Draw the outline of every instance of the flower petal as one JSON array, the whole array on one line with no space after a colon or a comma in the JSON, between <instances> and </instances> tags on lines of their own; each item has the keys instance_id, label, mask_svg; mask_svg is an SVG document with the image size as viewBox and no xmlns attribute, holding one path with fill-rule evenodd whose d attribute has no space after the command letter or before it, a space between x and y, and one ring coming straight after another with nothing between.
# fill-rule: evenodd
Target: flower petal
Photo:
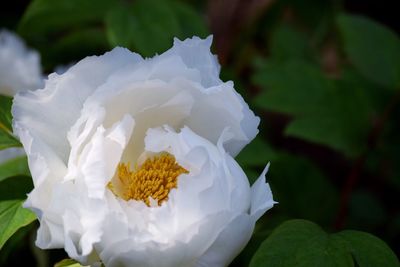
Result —
<instances>
[{"instance_id":1,"label":"flower petal","mask_svg":"<svg viewBox=\"0 0 400 267\"><path fill-rule=\"evenodd\" d=\"M215 241L205 253L200 258L196 263L195 267L221 267L226 266L235 258L248 242L250 239L254 228L255 222L251 219L249 215L245 214L241 214L228 224Z\"/></svg>"},{"instance_id":2,"label":"flower petal","mask_svg":"<svg viewBox=\"0 0 400 267\"><path fill-rule=\"evenodd\" d=\"M28 49L20 38L16 35L6 30L0 30L0 93L11 96L15 95L18 91L39 89L42 86L43 82L40 59L38 52Z\"/></svg>"},{"instance_id":3,"label":"flower petal","mask_svg":"<svg viewBox=\"0 0 400 267\"><path fill-rule=\"evenodd\" d=\"M189 38L182 41L176 38L174 39L174 43L172 48L166 52L159 56L162 58L173 55L178 55L189 68L195 69L199 71L201 78L201 82L203 86L208 87L215 86L221 83L221 80L219 79L220 67L217 57L210 52L210 48L212 43L212 36L207 37L206 39L202 39L198 37L194 36L193 38Z\"/></svg>"},{"instance_id":4,"label":"flower petal","mask_svg":"<svg viewBox=\"0 0 400 267\"><path fill-rule=\"evenodd\" d=\"M260 176L251 187L251 194L252 196L250 213L254 221L258 220L267 210L273 207L273 205L277 203L273 199L272 192L270 188L268 183L266 183L266 174L269 168L269 164L268 163Z\"/></svg>"},{"instance_id":5,"label":"flower petal","mask_svg":"<svg viewBox=\"0 0 400 267\"><path fill-rule=\"evenodd\" d=\"M72 67L65 73L61 75L54 73L50 75L43 90L29 91L20 93L15 96L12 111L14 119L14 123L18 123L19 127L28 129L34 140L40 140L53 150L56 156L58 156L63 162L67 163L69 154L69 145L66 137L69 130L79 117L82 107L88 96L92 94L97 88L107 80L108 76L117 71L125 65L137 63L141 61L141 57L125 49L120 48L116 48L100 57L87 57Z\"/></svg>"}]
</instances>

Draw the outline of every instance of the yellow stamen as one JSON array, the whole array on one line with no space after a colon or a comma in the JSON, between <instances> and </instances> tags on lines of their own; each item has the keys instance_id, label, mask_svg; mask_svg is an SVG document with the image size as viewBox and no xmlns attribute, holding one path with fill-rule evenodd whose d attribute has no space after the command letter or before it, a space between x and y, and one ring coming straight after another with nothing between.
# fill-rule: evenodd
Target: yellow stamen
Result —
<instances>
[{"instance_id":1,"label":"yellow stamen","mask_svg":"<svg viewBox=\"0 0 400 267\"><path fill-rule=\"evenodd\" d=\"M112 182L109 182L108 187L113 193L127 201L132 199L144 202L147 206L150 206L150 202L149 197L150 197L157 201L159 206L161 206L162 202L167 201L169 193L172 188L177 188L177 179L180 174L187 173L189 172L179 165L176 161L174 156L168 153L164 153L148 159L139 167L132 171L130 169L130 164L120 163L118 166L117 172L118 178L121 184L121 192L117 194Z\"/></svg>"}]
</instances>

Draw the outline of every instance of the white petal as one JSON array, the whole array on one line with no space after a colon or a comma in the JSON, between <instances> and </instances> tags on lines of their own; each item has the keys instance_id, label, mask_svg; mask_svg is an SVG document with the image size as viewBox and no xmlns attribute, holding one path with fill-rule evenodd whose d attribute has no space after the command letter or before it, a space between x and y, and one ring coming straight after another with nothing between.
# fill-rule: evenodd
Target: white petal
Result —
<instances>
[{"instance_id":1,"label":"white petal","mask_svg":"<svg viewBox=\"0 0 400 267\"><path fill-rule=\"evenodd\" d=\"M114 174L117 166L121 159L124 150L132 133L134 122L132 118L127 114L121 121L117 123L110 129L106 130L102 127L98 127L91 140L87 146L83 149L81 158L79 160L79 168L88 188L88 196L91 198L103 198L107 183L110 181Z\"/></svg>"},{"instance_id":2,"label":"white petal","mask_svg":"<svg viewBox=\"0 0 400 267\"><path fill-rule=\"evenodd\" d=\"M161 57L176 55L180 56L184 63L190 68L198 70L200 73L202 86L209 87L217 85L221 83L221 81L219 78L220 66L216 57L210 52L210 48L212 43L212 35L205 39L201 39L195 36L193 38L189 38L183 41L176 38L174 40L174 44L172 48L160 56Z\"/></svg>"},{"instance_id":3,"label":"white petal","mask_svg":"<svg viewBox=\"0 0 400 267\"><path fill-rule=\"evenodd\" d=\"M247 213L250 206L250 188L246 177L237 164L234 164L234 160L225 152L221 145L220 149L207 140L197 135L187 127L183 128L179 133L168 127L163 128L149 129L145 140L146 146L146 150L154 153L166 151L174 155L178 163L190 172L187 174L182 174L178 179L178 188L170 192L169 200L165 205L171 208L176 221L176 227L179 229L186 229L192 224L208 214L214 214L223 211L233 212L237 214L242 213ZM166 234L172 231L168 228Z\"/></svg>"},{"instance_id":4,"label":"white petal","mask_svg":"<svg viewBox=\"0 0 400 267\"><path fill-rule=\"evenodd\" d=\"M24 206L40 210L47 206L50 196L51 198L52 188L55 183L62 180L62 177L66 174L67 170L65 166L48 146L40 140L34 140L28 130L20 127L18 123L14 123L14 131L20 138L20 140L23 145L28 158L28 163L35 189L28 195L28 199ZM39 219L41 216L40 212L37 212Z\"/></svg>"},{"instance_id":5,"label":"white petal","mask_svg":"<svg viewBox=\"0 0 400 267\"><path fill-rule=\"evenodd\" d=\"M185 120L184 124L188 126L196 133L208 139L215 144L216 144L224 129L228 127L233 136L224 146L228 153L234 157L239 153L241 149L253 139L258 133L258 126L260 119L254 115L242 98L234 89L232 82L223 83L217 86L208 88L206 91L192 86L183 80L176 81L177 86L190 89L196 100L190 116Z\"/></svg>"},{"instance_id":6,"label":"white petal","mask_svg":"<svg viewBox=\"0 0 400 267\"><path fill-rule=\"evenodd\" d=\"M237 217L225 227L225 229L220 233L218 237L208 250L200 258L194 267L223 267L228 265L239 253L243 249L250 239L254 228L254 221L246 214L242 214Z\"/></svg>"},{"instance_id":7,"label":"white petal","mask_svg":"<svg viewBox=\"0 0 400 267\"><path fill-rule=\"evenodd\" d=\"M59 183L53 187L54 192L53 197L50 201L49 206L41 220L47 223L52 222L60 227L56 231L56 236L62 234L62 238L63 246L66 250L69 256L83 262L86 262L93 257L93 244L99 242L102 234L101 227L107 211L107 206L105 201L88 197L88 190L82 180L77 180ZM36 243L39 247L46 248L54 248L57 244L55 239L43 240L39 234Z\"/></svg>"},{"instance_id":8,"label":"white petal","mask_svg":"<svg viewBox=\"0 0 400 267\"><path fill-rule=\"evenodd\" d=\"M43 84L43 80L40 62L40 57L37 52L27 48L24 43L17 35L5 30L0 30L0 94L12 96L19 91L28 90L32 90L40 88Z\"/></svg>"},{"instance_id":9,"label":"white petal","mask_svg":"<svg viewBox=\"0 0 400 267\"><path fill-rule=\"evenodd\" d=\"M194 259L200 257L219 235L223 223L229 215L226 213L211 215L205 218L192 228L192 236L190 240L186 241L172 240L166 243L158 243L150 240L146 242L141 242L134 236L127 236L126 238L114 243L98 243L97 248L101 251L100 256L105 265L111 267L123 266L160 267L180 266L181 267L192 267ZM113 228L103 230L109 233L118 227L124 228L123 224L119 225L114 222L107 224ZM99 248L104 246L104 249Z\"/></svg>"},{"instance_id":10,"label":"white petal","mask_svg":"<svg viewBox=\"0 0 400 267\"><path fill-rule=\"evenodd\" d=\"M69 145L66 137L69 130L79 117L82 107L88 96L92 94L100 85L104 83L111 74L128 64L134 64L142 60L139 56L125 49L120 48L116 48L100 57L87 57L72 67L65 73L61 75L54 73L50 75L43 90L30 91L22 93L16 95L12 110L14 122L18 123L19 127L29 129L30 133L35 140L39 139L48 145L61 160L67 164L69 152Z\"/></svg>"},{"instance_id":11,"label":"white petal","mask_svg":"<svg viewBox=\"0 0 400 267\"><path fill-rule=\"evenodd\" d=\"M250 213L254 221L258 220L267 210L273 207L276 203L273 199L272 193L268 183L266 183L266 174L268 171L269 165L268 163L264 170L260 176L252 186L251 189L252 200L251 201L251 209Z\"/></svg>"}]
</instances>

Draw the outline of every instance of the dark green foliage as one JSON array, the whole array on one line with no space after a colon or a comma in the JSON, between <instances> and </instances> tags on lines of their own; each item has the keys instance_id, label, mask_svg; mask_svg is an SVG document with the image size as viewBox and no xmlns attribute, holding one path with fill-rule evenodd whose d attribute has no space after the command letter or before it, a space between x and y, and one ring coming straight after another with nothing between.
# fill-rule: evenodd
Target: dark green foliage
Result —
<instances>
[{"instance_id":1,"label":"dark green foliage","mask_svg":"<svg viewBox=\"0 0 400 267\"><path fill-rule=\"evenodd\" d=\"M366 78L390 89L400 89L400 39L396 34L387 28L367 18L359 16L339 15L337 19L339 30L343 39L344 49L349 58L354 65Z\"/></svg>"},{"instance_id":2,"label":"dark green foliage","mask_svg":"<svg viewBox=\"0 0 400 267\"><path fill-rule=\"evenodd\" d=\"M12 98L0 95L0 150L3 149L11 147L15 147L20 146L20 144L14 137L12 133L11 122L12 118L11 113Z\"/></svg>"},{"instance_id":3,"label":"dark green foliage","mask_svg":"<svg viewBox=\"0 0 400 267\"><path fill-rule=\"evenodd\" d=\"M400 266L400 264L396 256L383 241L367 233L348 230L333 234L328 234L317 225L311 222L303 220L292 220L284 223L274 230L271 234L261 245L250 263L250 267L278 267L305 266L309 267L330 266L352 267L355 266L363 267L376 266Z\"/></svg>"},{"instance_id":4,"label":"dark green foliage","mask_svg":"<svg viewBox=\"0 0 400 267\"><path fill-rule=\"evenodd\" d=\"M260 133L236 158L252 185L269 161L271 165L267 178L278 204L257 222L254 233L248 245L232 262L231 267L279 267L304 266L395 267L400 265L394 252L400 252L400 210L399 206L400 180L400 42L395 25L384 25L370 18L369 14L355 15L345 9L344 1L337 0L227 1L163 0L34 0L18 13L0 14L0 28L10 24L32 48L39 50L46 74L53 72L56 66L73 63L86 56L103 53L117 46L122 46L147 57L162 53L172 45L173 38L184 39L195 35L203 38L211 34L215 35L213 49L222 62L222 80L233 80L236 88L261 120ZM0 164L0 265L9 266L10 251L24 249L32 254L29 234L37 225L26 226L36 219L34 214L21 207L22 203L33 186L26 157L19 157ZM0 95L0 150L21 145L12 133L11 98ZM81 266L74 261L61 259L59 255L42 254L46 261L57 266Z\"/></svg>"},{"instance_id":5,"label":"dark green foliage","mask_svg":"<svg viewBox=\"0 0 400 267\"><path fill-rule=\"evenodd\" d=\"M143 56L149 57L161 51L165 51L171 46L173 37L176 37L180 39L184 39L196 35L204 38L207 34L207 30L203 20L190 6L178 1L152 0L140 0L135 2L131 5L114 7L108 14L106 20L106 28L108 39L112 45L121 45L133 49Z\"/></svg>"}]
</instances>

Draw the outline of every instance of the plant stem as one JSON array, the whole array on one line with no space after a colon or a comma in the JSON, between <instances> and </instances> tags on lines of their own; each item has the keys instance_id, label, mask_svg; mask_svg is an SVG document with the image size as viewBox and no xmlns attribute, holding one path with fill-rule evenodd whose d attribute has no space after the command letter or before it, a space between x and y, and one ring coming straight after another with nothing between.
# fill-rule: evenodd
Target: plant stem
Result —
<instances>
[{"instance_id":1,"label":"plant stem","mask_svg":"<svg viewBox=\"0 0 400 267\"><path fill-rule=\"evenodd\" d=\"M334 228L338 230L342 229L345 225L348 215L349 204L351 195L359 180L368 154L371 151L376 147L377 143L386 123L389 118L391 113L396 106L400 99L400 90L397 90L397 92L386 107L384 111L380 117L371 130L368 139L368 145L364 153L359 156L355 161L346 179L343 187L341 192L341 196L339 210L335 221Z\"/></svg>"}]
</instances>

